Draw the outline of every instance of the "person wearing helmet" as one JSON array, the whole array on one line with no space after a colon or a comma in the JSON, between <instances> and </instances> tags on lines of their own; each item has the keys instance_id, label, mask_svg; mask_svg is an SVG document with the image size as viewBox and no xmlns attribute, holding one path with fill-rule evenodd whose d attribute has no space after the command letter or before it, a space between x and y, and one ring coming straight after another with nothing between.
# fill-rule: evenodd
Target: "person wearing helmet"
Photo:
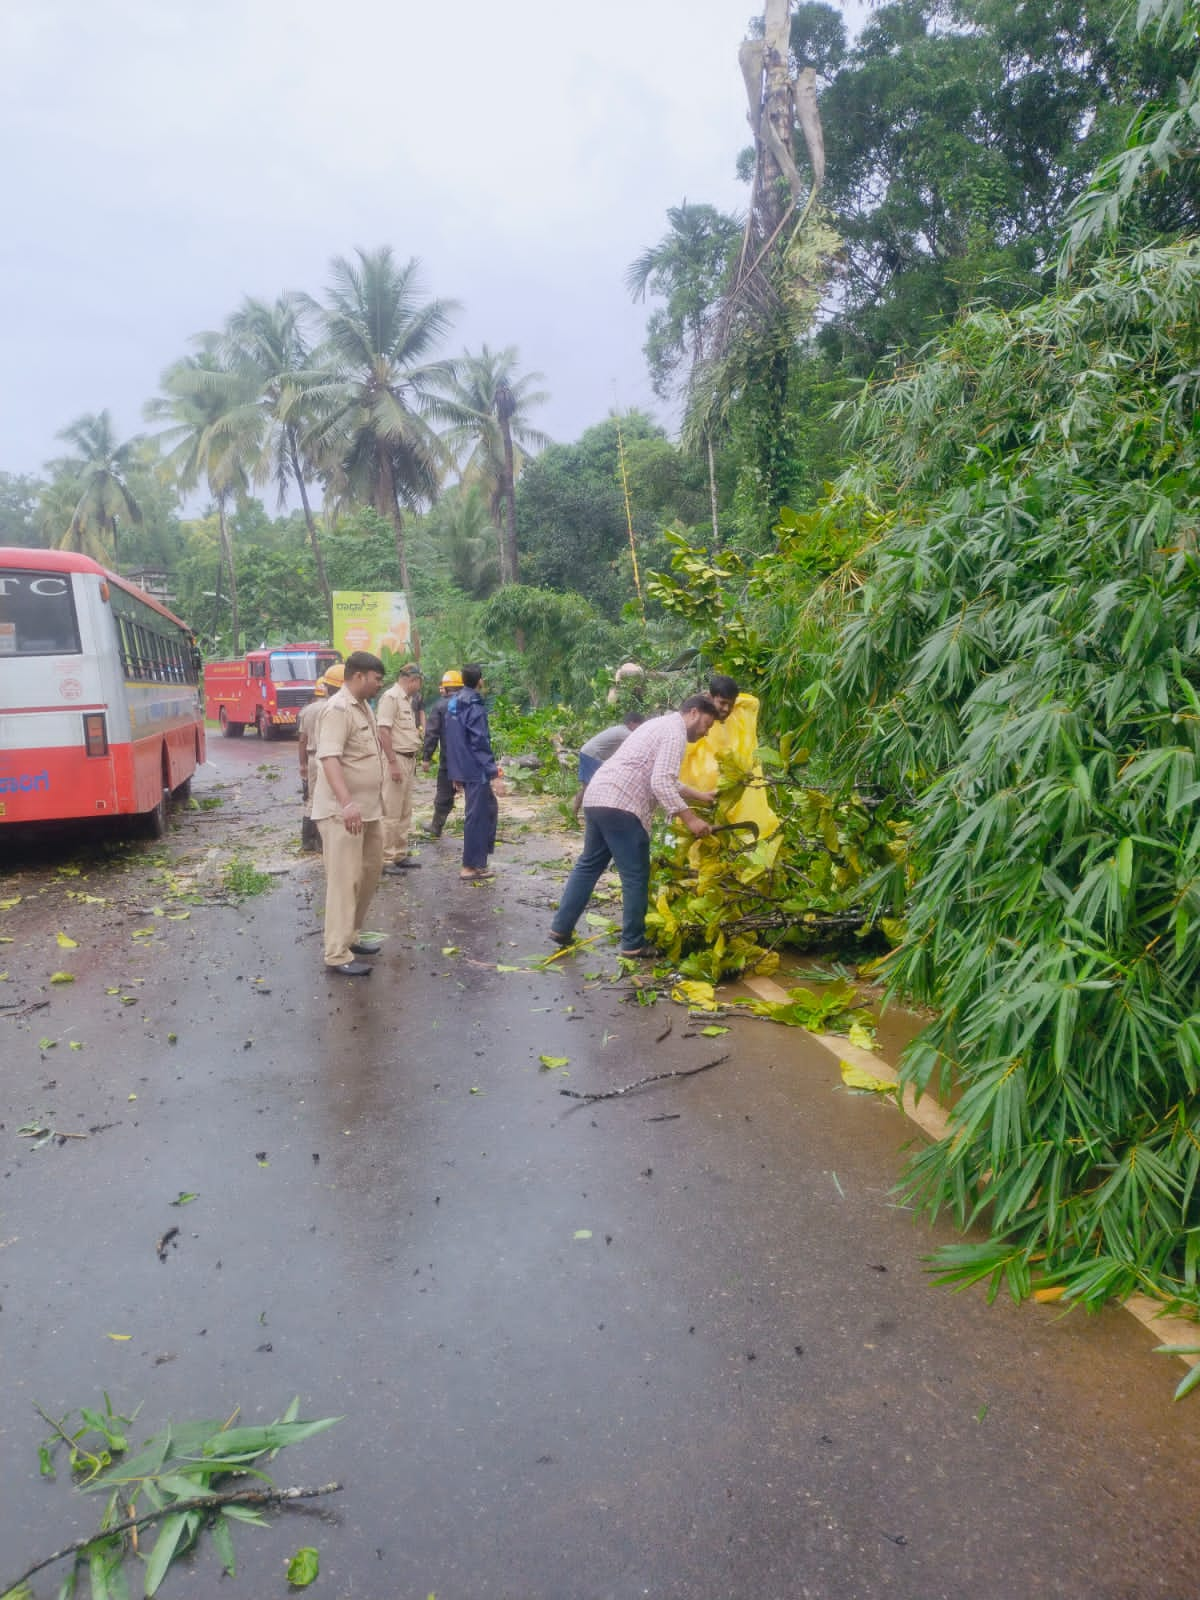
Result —
<instances>
[{"instance_id":1,"label":"person wearing helmet","mask_svg":"<svg viewBox=\"0 0 1200 1600\"><path fill-rule=\"evenodd\" d=\"M313 701L303 708L298 719L298 753L301 789L304 806L301 837L301 849L309 851L319 851L321 847L319 831L311 817L312 797L317 777L317 727L330 694L343 686L344 668L341 663L332 664L315 685Z\"/></svg>"},{"instance_id":2,"label":"person wearing helmet","mask_svg":"<svg viewBox=\"0 0 1200 1600\"><path fill-rule=\"evenodd\" d=\"M439 753L434 810L431 823L422 830L435 839L440 837L455 802L456 791L447 771L444 740L444 728L446 712L450 697L463 688L462 672L457 669L449 669L442 676L439 696L427 710L425 731L422 749L422 771L429 773L435 751Z\"/></svg>"},{"instance_id":3,"label":"person wearing helmet","mask_svg":"<svg viewBox=\"0 0 1200 1600\"><path fill-rule=\"evenodd\" d=\"M449 776L464 797L463 853L460 880L475 882L496 877L488 861L496 845L498 814L497 796L503 792L502 774L492 745L486 706L482 696L483 670L480 664L466 664L462 670L464 688L451 696L444 721L444 750Z\"/></svg>"}]
</instances>

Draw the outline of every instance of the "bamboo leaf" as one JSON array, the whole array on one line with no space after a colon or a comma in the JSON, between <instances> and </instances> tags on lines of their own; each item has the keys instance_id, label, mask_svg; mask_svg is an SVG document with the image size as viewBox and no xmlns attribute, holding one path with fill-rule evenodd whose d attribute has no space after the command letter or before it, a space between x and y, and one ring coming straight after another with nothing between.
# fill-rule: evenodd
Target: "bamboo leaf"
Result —
<instances>
[{"instance_id":1,"label":"bamboo leaf","mask_svg":"<svg viewBox=\"0 0 1200 1600\"><path fill-rule=\"evenodd\" d=\"M184 1513L166 1516L157 1526L157 1532L151 1552L147 1560L144 1582L147 1600L156 1593L185 1535L188 1520Z\"/></svg>"}]
</instances>

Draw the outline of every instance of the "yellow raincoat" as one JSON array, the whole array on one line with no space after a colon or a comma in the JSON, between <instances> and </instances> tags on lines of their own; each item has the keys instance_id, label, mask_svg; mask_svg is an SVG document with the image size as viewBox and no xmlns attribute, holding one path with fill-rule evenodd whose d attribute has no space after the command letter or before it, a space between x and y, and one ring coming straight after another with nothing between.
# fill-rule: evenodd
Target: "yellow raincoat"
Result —
<instances>
[{"instance_id":1,"label":"yellow raincoat","mask_svg":"<svg viewBox=\"0 0 1200 1600\"><path fill-rule=\"evenodd\" d=\"M757 728L759 700L751 694L740 692L727 719L715 722L703 738L688 745L679 776L681 783L702 791L715 791L720 781L719 759L731 756L750 779L762 779L762 770L753 760L758 745ZM756 822L759 829L759 840L765 840L779 828L779 820L768 803L766 788L749 780L743 795L728 811L727 820L731 822Z\"/></svg>"}]
</instances>

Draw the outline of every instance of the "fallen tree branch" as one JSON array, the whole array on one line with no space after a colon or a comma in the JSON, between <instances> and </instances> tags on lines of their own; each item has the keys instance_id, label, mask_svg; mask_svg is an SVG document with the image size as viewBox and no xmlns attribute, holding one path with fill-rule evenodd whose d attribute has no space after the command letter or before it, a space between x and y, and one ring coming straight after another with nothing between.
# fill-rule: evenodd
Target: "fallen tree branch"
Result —
<instances>
[{"instance_id":1,"label":"fallen tree branch","mask_svg":"<svg viewBox=\"0 0 1200 1600\"><path fill-rule=\"evenodd\" d=\"M292 1502L342 1491L342 1482L334 1482L317 1488L253 1489L222 1491L176 1500L155 1510L125 1519L86 1538L79 1539L32 1565L12 1583L0 1588L0 1596L18 1589L38 1572L64 1558L80 1553L98 1542L178 1513L213 1509L225 1504L267 1505Z\"/></svg>"},{"instance_id":2,"label":"fallen tree branch","mask_svg":"<svg viewBox=\"0 0 1200 1600\"><path fill-rule=\"evenodd\" d=\"M662 1080L688 1077L711 1069L729 1060L731 1054L727 1053L697 1067L673 1070L652 1075L616 1089L594 1092L583 1092L560 1088L560 1094L568 1097L587 1102L602 1100L623 1096L645 1086Z\"/></svg>"},{"instance_id":3,"label":"fallen tree branch","mask_svg":"<svg viewBox=\"0 0 1200 1600\"><path fill-rule=\"evenodd\" d=\"M3 1015L9 1018L15 1018L27 1015L51 1005L49 1000L41 1000L25 1004L18 1003L13 1006L4 1008Z\"/></svg>"}]
</instances>

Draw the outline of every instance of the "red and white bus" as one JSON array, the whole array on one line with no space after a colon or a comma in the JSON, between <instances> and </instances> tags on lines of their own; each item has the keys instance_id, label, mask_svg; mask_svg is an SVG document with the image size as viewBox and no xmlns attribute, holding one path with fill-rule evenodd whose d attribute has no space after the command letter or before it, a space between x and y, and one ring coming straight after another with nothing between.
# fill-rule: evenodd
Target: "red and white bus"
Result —
<instances>
[{"instance_id":1,"label":"red and white bus","mask_svg":"<svg viewBox=\"0 0 1200 1600\"><path fill-rule=\"evenodd\" d=\"M199 655L190 629L156 600L86 556L61 551L0 547L0 838L15 825L137 815L153 837L163 833L170 796L183 798L205 753Z\"/></svg>"}]
</instances>

